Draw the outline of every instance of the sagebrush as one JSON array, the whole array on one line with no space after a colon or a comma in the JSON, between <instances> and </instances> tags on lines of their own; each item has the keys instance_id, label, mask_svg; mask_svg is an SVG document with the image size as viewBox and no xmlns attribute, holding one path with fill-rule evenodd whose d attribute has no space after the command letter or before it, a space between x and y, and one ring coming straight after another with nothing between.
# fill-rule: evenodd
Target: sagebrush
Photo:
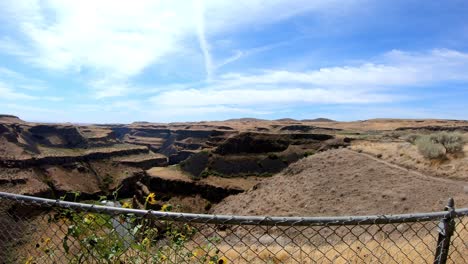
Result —
<instances>
[{"instance_id":1,"label":"sagebrush","mask_svg":"<svg viewBox=\"0 0 468 264\"><path fill-rule=\"evenodd\" d=\"M454 133L444 132L434 133L434 134L414 136L409 139L414 139L414 142L418 148L419 152L425 157L431 159L436 159L445 158L447 153L454 154L459 153L463 151L464 144L465 142L462 134L453 132Z\"/></svg>"}]
</instances>

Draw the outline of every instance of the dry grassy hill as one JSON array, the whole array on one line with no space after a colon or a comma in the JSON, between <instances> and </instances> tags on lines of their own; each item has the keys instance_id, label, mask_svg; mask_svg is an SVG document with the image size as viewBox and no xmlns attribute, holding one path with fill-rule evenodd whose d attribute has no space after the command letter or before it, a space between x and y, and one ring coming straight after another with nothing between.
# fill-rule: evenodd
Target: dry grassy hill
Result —
<instances>
[{"instance_id":1,"label":"dry grassy hill","mask_svg":"<svg viewBox=\"0 0 468 264\"><path fill-rule=\"evenodd\" d=\"M347 149L340 149L323 152L301 160L277 175L265 180L256 187L247 192L229 197L214 207L213 213L222 214L297 216L377 214L392 213L419 212L442 210L448 198L453 197L459 207L468 207L468 194L464 192L464 187L467 183L423 176L408 171L404 169L388 165L381 161Z\"/></svg>"}]
</instances>

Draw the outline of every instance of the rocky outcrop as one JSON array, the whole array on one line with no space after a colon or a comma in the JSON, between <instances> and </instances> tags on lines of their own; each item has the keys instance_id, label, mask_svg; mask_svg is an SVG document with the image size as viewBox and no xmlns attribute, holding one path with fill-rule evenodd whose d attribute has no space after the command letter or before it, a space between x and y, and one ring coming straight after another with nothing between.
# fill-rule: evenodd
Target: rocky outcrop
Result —
<instances>
[{"instance_id":1,"label":"rocky outcrop","mask_svg":"<svg viewBox=\"0 0 468 264\"><path fill-rule=\"evenodd\" d=\"M199 195L210 202L217 203L226 197L232 195L240 193L245 190L238 188L226 187L222 187L200 182L188 180L168 179L163 177L153 176L144 176L141 181L151 192L160 193L164 193L167 195L173 195L192 196Z\"/></svg>"},{"instance_id":2,"label":"rocky outcrop","mask_svg":"<svg viewBox=\"0 0 468 264\"><path fill-rule=\"evenodd\" d=\"M468 126L423 126L419 127L401 127L396 129L397 131L416 130L436 131L448 131L452 132L457 131L461 131L468 132Z\"/></svg>"},{"instance_id":3,"label":"rocky outcrop","mask_svg":"<svg viewBox=\"0 0 468 264\"><path fill-rule=\"evenodd\" d=\"M38 166L45 165L58 165L67 163L78 162L86 162L94 160L101 160L106 159L117 156L124 156L137 154L144 153L148 153L149 149L142 147L134 147L136 148L120 149L121 150L101 151L97 150L93 151L88 151L80 155L71 155L45 156L33 157L25 159L0 159L0 167L19 168L25 168Z\"/></svg>"},{"instance_id":4,"label":"rocky outcrop","mask_svg":"<svg viewBox=\"0 0 468 264\"><path fill-rule=\"evenodd\" d=\"M160 167L167 166L168 164L168 159L166 156L159 154L152 154L146 155L147 154L144 155L126 156L122 158L117 159L118 162L124 165L140 168L145 170L149 169L153 167Z\"/></svg>"},{"instance_id":5,"label":"rocky outcrop","mask_svg":"<svg viewBox=\"0 0 468 264\"><path fill-rule=\"evenodd\" d=\"M285 150L288 147L289 143L285 136L276 134L268 134L254 133L246 132L230 138L216 148L215 153L223 155L241 153L255 153L276 152Z\"/></svg>"},{"instance_id":6,"label":"rocky outcrop","mask_svg":"<svg viewBox=\"0 0 468 264\"><path fill-rule=\"evenodd\" d=\"M232 128L225 126L216 126L211 129L193 129L189 126L183 125L184 129L180 129L181 125L164 126L160 125L155 126L146 124L132 127L129 130L125 131L126 135L122 137L123 142L139 145L147 146L151 151L163 154L169 158L169 164L176 164L188 158L203 149L215 147L231 135L237 133ZM124 130L120 127L114 127L113 130L123 132Z\"/></svg>"},{"instance_id":7,"label":"rocky outcrop","mask_svg":"<svg viewBox=\"0 0 468 264\"><path fill-rule=\"evenodd\" d=\"M140 122L127 125L96 125L44 124L27 123L10 117L2 117L0 121L0 170L12 172L15 177L0 177L0 189L6 189L21 193L59 195L73 191L81 191L84 197L96 197L107 193L119 187L129 194L134 191L130 185L145 176L142 171L155 167L180 164L193 175L205 177L212 174L217 176L254 175L269 175L280 170L303 156L308 149L318 149L321 143L334 137L330 135L317 133L296 133L294 126L300 126L285 119L284 123L266 124L256 129L256 120L247 119L227 124L216 122L157 124ZM170 182L160 183L169 188L181 187L181 192L195 193L199 191L203 193L203 199L214 200L223 199L217 194L212 198L208 192L221 191L212 186L175 184ZM159 180L152 180L149 184L159 191L161 187L155 187ZM256 130L269 133L252 132ZM280 130L289 125L289 129ZM312 125L306 128L316 129ZM187 190L195 187L195 191Z\"/></svg>"},{"instance_id":8,"label":"rocky outcrop","mask_svg":"<svg viewBox=\"0 0 468 264\"><path fill-rule=\"evenodd\" d=\"M34 139L38 144L50 147L73 148L82 148L87 147L88 143L86 139L79 131L76 126L69 126L47 125L38 125L30 128L29 131Z\"/></svg>"},{"instance_id":9,"label":"rocky outcrop","mask_svg":"<svg viewBox=\"0 0 468 264\"><path fill-rule=\"evenodd\" d=\"M314 130L322 130L335 131L339 131L342 129L331 128L321 127L306 125L289 125L281 128L280 131L293 131L308 132Z\"/></svg>"},{"instance_id":10,"label":"rocky outcrop","mask_svg":"<svg viewBox=\"0 0 468 264\"><path fill-rule=\"evenodd\" d=\"M249 132L245 133L242 133L236 136L229 138L215 149L214 153L223 155L245 153L259 153L280 152L286 150L291 145L295 145L309 143L314 143L334 138L332 135L324 134L278 134L256 133Z\"/></svg>"},{"instance_id":11,"label":"rocky outcrop","mask_svg":"<svg viewBox=\"0 0 468 264\"><path fill-rule=\"evenodd\" d=\"M303 157L320 150L326 146L330 147L339 146L338 142L331 142L336 137L326 134L298 133L300 134L275 134L247 132L238 134L227 139L212 151L202 151L180 163L181 168L192 175L197 179L212 175L224 177L245 176L269 176L282 170L292 163Z\"/></svg>"}]
</instances>

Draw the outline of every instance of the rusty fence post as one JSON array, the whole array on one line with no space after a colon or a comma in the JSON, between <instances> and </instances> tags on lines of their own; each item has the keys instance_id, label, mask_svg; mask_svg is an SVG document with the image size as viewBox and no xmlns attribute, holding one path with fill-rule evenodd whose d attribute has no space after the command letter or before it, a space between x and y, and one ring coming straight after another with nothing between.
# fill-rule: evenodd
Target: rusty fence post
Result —
<instances>
[{"instance_id":1,"label":"rusty fence post","mask_svg":"<svg viewBox=\"0 0 468 264\"><path fill-rule=\"evenodd\" d=\"M439 234L438 238L436 251L435 256L434 264L445 264L447 260L451 240L451 236L453 235L455 228L455 206L453 198L450 198L447 205L444 210L448 212L444 216L440 221L438 225L438 230Z\"/></svg>"}]
</instances>

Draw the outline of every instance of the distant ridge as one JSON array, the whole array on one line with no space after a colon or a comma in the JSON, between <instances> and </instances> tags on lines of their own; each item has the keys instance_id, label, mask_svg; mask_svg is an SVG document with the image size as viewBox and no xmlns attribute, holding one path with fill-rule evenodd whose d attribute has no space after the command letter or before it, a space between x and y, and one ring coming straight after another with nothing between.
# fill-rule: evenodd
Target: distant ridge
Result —
<instances>
[{"instance_id":1,"label":"distant ridge","mask_svg":"<svg viewBox=\"0 0 468 264\"><path fill-rule=\"evenodd\" d=\"M0 114L0 121L7 122L25 122L18 117L13 115L4 114Z\"/></svg>"},{"instance_id":2,"label":"distant ridge","mask_svg":"<svg viewBox=\"0 0 468 264\"><path fill-rule=\"evenodd\" d=\"M238 118L236 119L228 119L224 121L236 122L240 121L245 122L249 122L264 121L268 121L264 119L252 118Z\"/></svg>"},{"instance_id":3,"label":"distant ridge","mask_svg":"<svg viewBox=\"0 0 468 264\"><path fill-rule=\"evenodd\" d=\"M273 121L288 122L297 122L298 120L290 118L280 118L282 119L277 119Z\"/></svg>"},{"instance_id":4,"label":"distant ridge","mask_svg":"<svg viewBox=\"0 0 468 264\"><path fill-rule=\"evenodd\" d=\"M336 121L331 119L325 118L318 118L314 119L306 119L300 120L303 122L338 122Z\"/></svg>"},{"instance_id":5,"label":"distant ridge","mask_svg":"<svg viewBox=\"0 0 468 264\"><path fill-rule=\"evenodd\" d=\"M19 117L12 115L4 114L0 114L0 118L10 118L19 119Z\"/></svg>"}]
</instances>

